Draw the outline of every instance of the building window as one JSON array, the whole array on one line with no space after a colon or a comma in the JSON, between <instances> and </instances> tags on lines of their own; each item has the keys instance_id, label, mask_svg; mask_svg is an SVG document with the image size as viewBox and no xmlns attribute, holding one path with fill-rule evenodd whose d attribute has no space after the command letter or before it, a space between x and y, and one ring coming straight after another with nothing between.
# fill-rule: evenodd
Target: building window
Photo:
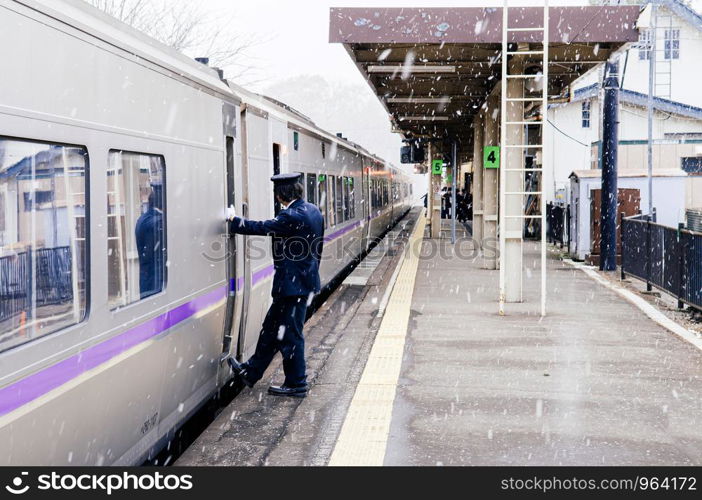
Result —
<instances>
[{"instance_id":1,"label":"building window","mask_svg":"<svg viewBox=\"0 0 702 500\"><path fill-rule=\"evenodd\" d=\"M650 59L651 47L652 38L651 37L651 30L641 30L639 35L638 52L639 56L639 60L646 60Z\"/></svg>"},{"instance_id":2,"label":"building window","mask_svg":"<svg viewBox=\"0 0 702 500\"><path fill-rule=\"evenodd\" d=\"M108 237L108 301L111 309L122 307L163 291L166 275L165 191L165 162L162 156L111 150L109 154L109 164L107 173Z\"/></svg>"},{"instance_id":3,"label":"building window","mask_svg":"<svg viewBox=\"0 0 702 500\"><path fill-rule=\"evenodd\" d=\"M293 131L293 140L294 150L297 151L299 150L299 134L297 131Z\"/></svg>"},{"instance_id":4,"label":"building window","mask_svg":"<svg viewBox=\"0 0 702 500\"><path fill-rule=\"evenodd\" d=\"M33 210L35 205L40 210L49 206L53 203L54 192L51 190L36 190L32 193L28 192L23 193L24 199L24 211L30 212Z\"/></svg>"},{"instance_id":5,"label":"building window","mask_svg":"<svg viewBox=\"0 0 702 500\"><path fill-rule=\"evenodd\" d=\"M85 229L88 158L87 150L79 146L60 145L0 137L0 351L82 322L86 315L88 258Z\"/></svg>"},{"instance_id":6,"label":"building window","mask_svg":"<svg viewBox=\"0 0 702 500\"><path fill-rule=\"evenodd\" d=\"M591 101L586 100L581 102L581 108L582 128L590 128Z\"/></svg>"},{"instance_id":7,"label":"building window","mask_svg":"<svg viewBox=\"0 0 702 500\"><path fill-rule=\"evenodd\" d=\"M679 59L680 37L680 29L671 29L669 30L665 30L664 53L664 58L669 60L670 59Z\"/></svg>"}]
</instances>

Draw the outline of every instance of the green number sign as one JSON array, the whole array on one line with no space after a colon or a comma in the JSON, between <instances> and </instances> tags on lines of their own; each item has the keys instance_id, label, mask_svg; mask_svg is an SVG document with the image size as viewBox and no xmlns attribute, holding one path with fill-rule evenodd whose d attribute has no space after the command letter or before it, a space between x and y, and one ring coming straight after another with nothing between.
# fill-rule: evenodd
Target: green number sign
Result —
<instances>
[{"instance_id":1,"label":"green number sign","mask_svg":"<svg viewBox=\"0 0 702 500\"><path fill-rule=\"evenodd\" d=\"M439 159L436 159L432 161L432 174L437 175L441 175L442 171L443 164L443 160Z\"/></svg>"},{"instance_id":2,"label":"green number sign","mask_svg":"<svg viewBox=\"0 0 702 500\"><path fill-rule=\"evenodd\" d=\"M483 166L487 169L498 169L500 165L500 146L485 146L484 149Z\"/></svg>"}]
</instances>

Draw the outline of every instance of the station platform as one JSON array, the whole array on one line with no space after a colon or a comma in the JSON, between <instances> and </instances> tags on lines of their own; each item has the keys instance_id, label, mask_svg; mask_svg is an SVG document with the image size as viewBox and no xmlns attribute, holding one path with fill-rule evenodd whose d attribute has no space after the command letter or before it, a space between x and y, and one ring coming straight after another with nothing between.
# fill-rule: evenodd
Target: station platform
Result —
<instances>
[{"instance_id":1,"label":"station platform","mask_svg":"<svg viewBox=\"0 0 702 500\"><path fill-rule=\"evenodd\" d=\"M457 246L446 237L429 240L420 208L415 208L371 255L362 276L352 274L305 325L311 390L304 400L267 396L268 383L282 381L282 368L278 358L255 389L244 389L177 461L176 465L693 465L702 464L702 350L669 331L604 284L561 259L555 248L548 259L548 314L543 319L539 313L538 248L526 245L525 304L508 304L506 317L497 315L498 272L483 269L466 227L459 226Z\"/></svg>"}]
</instances>

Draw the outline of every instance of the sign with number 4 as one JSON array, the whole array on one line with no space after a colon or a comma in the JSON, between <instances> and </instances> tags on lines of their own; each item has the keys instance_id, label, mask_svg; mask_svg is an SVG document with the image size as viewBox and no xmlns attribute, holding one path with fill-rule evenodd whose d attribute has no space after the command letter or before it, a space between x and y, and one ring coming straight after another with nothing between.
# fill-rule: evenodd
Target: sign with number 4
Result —
<instances>
[{"instance_id":1,"label":"sign with number 4","mask_svg":"<svg viewBox=\"0 0 702 500\"><path fill-rule=\"evenodd\" d=\"M483 166L487 169L498 169L500 165L500 146L485 146L484 149Z\"/></svg>"}]
</instances>

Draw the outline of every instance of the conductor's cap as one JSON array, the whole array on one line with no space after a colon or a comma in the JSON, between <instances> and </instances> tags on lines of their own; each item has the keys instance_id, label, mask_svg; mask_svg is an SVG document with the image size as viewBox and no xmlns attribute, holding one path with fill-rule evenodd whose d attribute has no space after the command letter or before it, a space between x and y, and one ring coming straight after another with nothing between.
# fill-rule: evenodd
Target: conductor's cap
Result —
<instances>
[{"instance_id":1,"label":"conductor's cap","mask_svg":"<svg viewBox=\"0 0 702 500\"><path fill-rule=\"evenodd\" d=\"M271 182L272 180L275 186L288 185L293 185L300 182L301 174L299 173L284 173L282 174L278 174L271 177Z\"/></svg>"}]
</instances>

